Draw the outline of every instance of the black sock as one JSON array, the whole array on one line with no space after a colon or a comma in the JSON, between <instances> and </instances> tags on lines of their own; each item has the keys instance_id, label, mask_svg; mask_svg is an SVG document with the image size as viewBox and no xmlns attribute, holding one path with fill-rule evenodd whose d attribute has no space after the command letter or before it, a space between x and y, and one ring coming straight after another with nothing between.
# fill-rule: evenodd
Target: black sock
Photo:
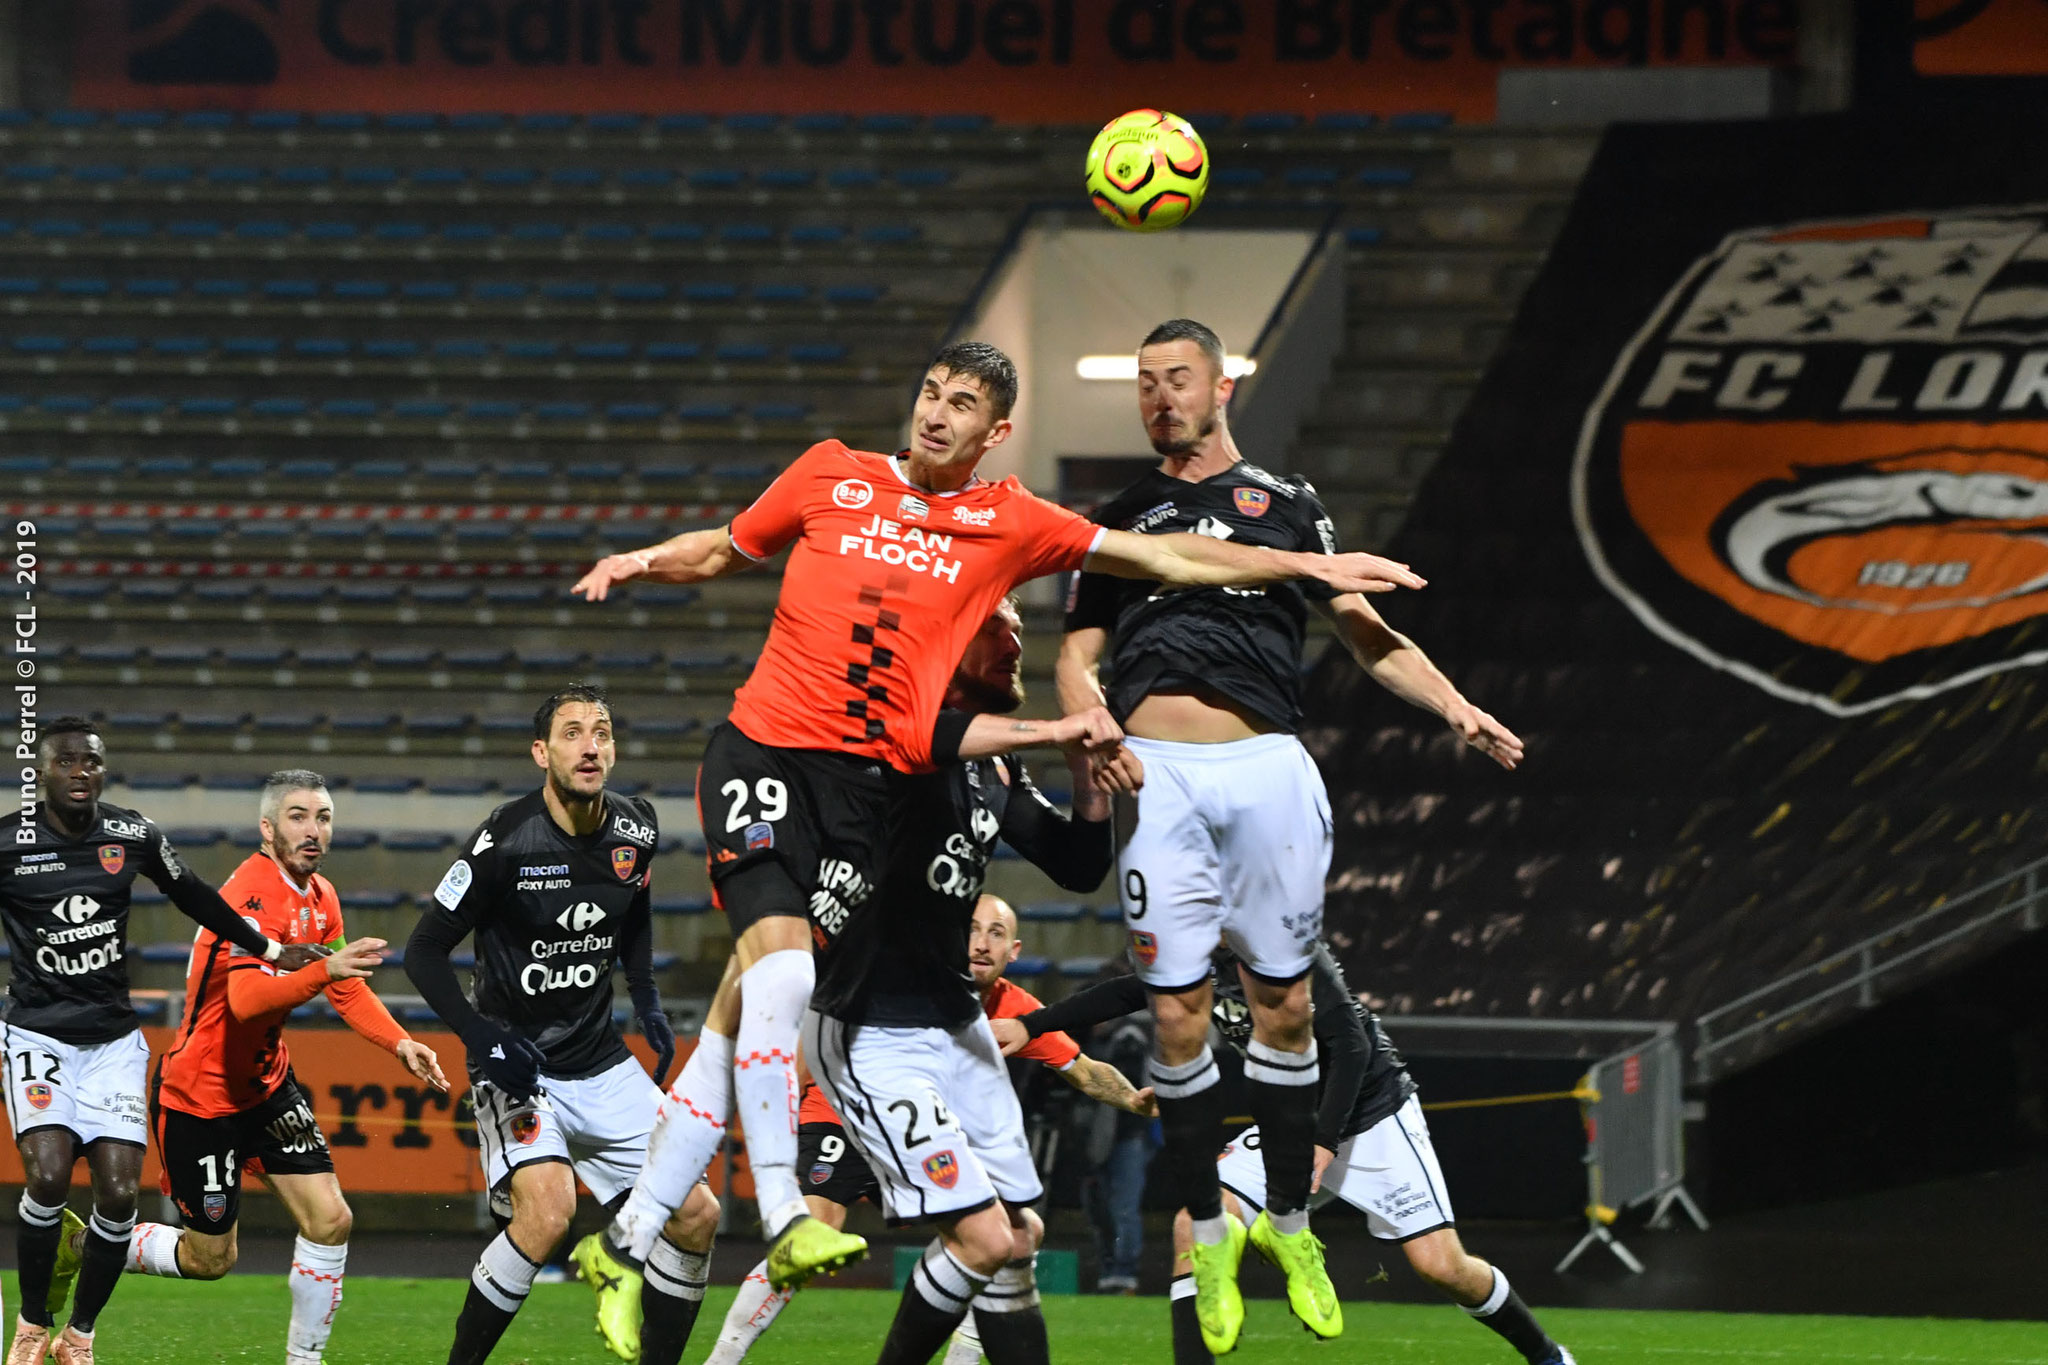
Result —
<instances>
[{"instance_id":1,"label":"black sock","mask_svg":"<svg viewBox=\"0 0 2048 1365\"><path fill-rule=\"evenodd\" d=\"M1493 1294L1481 1305L1463 1308L1465 1312L1481 1324L1500 1335L1526 1359L1539 1365L1554 1360L1559 1354L1559 1347L1542 1329L1527 1306L1511 1288L1504 1274L1495 1266ZM1485 1311L1489 1304L1494 1305L1491 1311Z\"/></svg>"},{"instance_id":2,"label":"black sock","mask_svg":"<svg viewBox=\"0 0 2048 1365\"><path fill-rule=\"evenodd\" d=\"M449 1365L481 1365L495 1349L529 1292L540 1265L526 1257L504 1232L486 1247L472 1273L471 1283L456 1325L455 1339L449 1357Z\"/></svg>"},{"instance_id":3,"label":"black sock","mask_svg":"<svg viewBox=\"0 0 2048 1365\"><path fill-rule=\"evenodd\" d=\"M80 1333L90 1334L94 1329L98 1312L104 1308L123 1272L135 1218L132 1212L123 1224L110 1222L95 1211L90 1219L81 1254L81 1264L73 1296L70 1325Z\"/></svg>"},{"instance_id":4,"label":"black sock","mask_svg":"<svg viewBox=\"0 0 2048 1365\"><path fill-rule=\"evenodd\" d=\"M1181 1066L1170 1066L1154 1056L1152 1072L1164 1139L1162 1157L1172 1185L1194 1220L1220 1217L1222 1209L1216 1159L1220 1151L1224 1104L1216 1063L1206 1044L1196 1058Z\"/></svg>"},{"instance_id":5,"label":"black sock","mask_svg":"<svg viewBox=\"0 0 2048 1365\"><path fill-rule=\"evenodd\" d=\"M992 1365L1048 1365L1050 1358L1048 1333L1041 1307L1034 1305L1026 1309L995 1312L975 1308L974 1316L983 1354Z\"/></svg>"},{"instance_id":6,"label":"black sock","mask_svg":"<svg viewBox=\"0 0 2048 1365\"><path fill-rule=\"evenodd\" d=\"M1252 1116L1260 1131L1261 1150L1267 1181L1266 1207L1270 1216L1297 1213L1306 1209L1312 1184L1317 1106L1318 1053L1312 1040L1306 1053L1287 1053L1254 1040L1248 1045L1245 1069Z\"/></svg>"},{"instance_id":7,"label":"black sock","mask_svg":"<svg viewBox=\"0 0 2048 1365\"><path fill-rule=\"evenodd\" d=\"M974 1318L983 1353L993 1365L1049 1365L1050 1358L1048 1337L1035 1278L1035 1256L1008 1261L973 1305Z\"/></svg>"},{"instance_id":8,"label":"black sock","mask_svg":"<svg viewBox=\"0 0 2048 1365\"><path fill-rule=\"evenodd\" d=\"M987 1288L990 1280L964 1266L936 1239L913 1269L876 1365L926 1365L964 1318L974 1298Z\"/></svg>"},{"instance_id":9,"label":"black sock","mask_svg":"<svg viewBox=\"0 0 2048 1365\"><path fill-rule=\"evenodd\" d=\"M663 1238L657 1240L643 1266L641 1365L678 1365L700 1311L708 1279L709 1253L689 1253Z\"/></svg>"},{"instance_id":10,"label":"black sock","mask_svg":"<svg viewBox=\"0 0 2048 1365\"><path fill-rule=\"evenodd\" d=\"M1198 1320L1192 1275L1175 1276L1170 1291L1173 1357L1173 1365L1214 1365L1214 1358L1203 1341Z\"/></svg>"},{"instance_id":11,"label":"black sock","mask_svg":"<svg viewBox=\"0 0 2048 1365\"><path fill-rule=\"evenodd\" d=\"M50 1209L34 1202L24 1193L20 1202L17 1232L17 1257L21 1319L35 1325L47 1327L54 1325L46 1304L61 1236L62 1205Z\"/></svg>"}]
</instances>

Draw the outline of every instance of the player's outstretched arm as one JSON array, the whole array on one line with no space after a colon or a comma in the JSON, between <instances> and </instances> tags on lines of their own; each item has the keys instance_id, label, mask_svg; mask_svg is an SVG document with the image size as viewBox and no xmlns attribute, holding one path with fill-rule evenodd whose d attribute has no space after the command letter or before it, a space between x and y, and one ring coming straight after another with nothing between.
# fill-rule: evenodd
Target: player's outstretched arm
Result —
<instances>
[{"instance_id":1,"label":"player's outstretched arm","mask_svg":"<svg viewBox=\"0 0 2048 1365\"><path fill-rule=\"evenodd\" d=\"M1158 1108L1153 1088L1138 1089L1114 1066L1084 1054L1075 1058L1073 1064L1059 1075L1079 1092L1099 1102L1124 1111L1149 1118L1158 1117Z\"/></svg>"},{"instance_id":2,"label":"player's outstretched arm","mask_svg":"<svg viewBox=\"0 0 2048 1365\"><path fill-rule=\"evenodd\" d=\"M1031 720L978 714L967 718L963 730L958 719L963 713L942 713L940 731L935 737L933 752L934 762L996 757L1032 748L1059 748L1104 749L1120 744L1124 734L1106 708L1099 707L1054 720ZM958 738L955 742L945 732L949 722Z\"/></svg>"},{"instance_id":3,"label":"player's outstretched arm","mask_svg":"<svg viewBox=\"0 0 2048 1365\"><path fill-rule=\"evenodd\" d=\"M1403 700L1439 715L1467 744L1511 771L1524 757L1523 741L1495 718L1469 702L1413 640L1390 627L1365 598L1354 593L1333 598L1326 609L1346 647L1358 663L1375 681Z\"/></svg>"},{"instance_id":4,"label":"player's outstretched arm","mask_svg":"<svg viewBox=\"0 0 2048 1365\"><path fill-rule=\"evenodd\" d=\"M991 1021L1005 1056L1012 1055L1030 1040L1053 1031L1076 1032L1147 1008L1148 996L1143 983L1134 975L1122 975L1102 982L1013 1020L1001 1019Z\"/></svg>"},{"instance_id":5,"label":"player's outstretched arm","mask_svg":"<svg viewBox=\"0 0 2048 1365\"><path fill-rule=\"evenodd\" d=\"M176 874L152 879L182 913L221 938L289 973L324 958L326 950L316 945L276 943L233 910L215 889L182 865L177 865Z\"/></svg>"},{"instance_id":6,"label":"player's outstretched arm","mask_svg":"<svg viewBox=\"0 0 2048 1365\"><path fill-rule=\"evenodd\" d=\"M753 563L734 548L729 528L723 527L683 533L657 545L605 557L573 585L570 591L592 602L605 601L611 586L639 579L668 583L698 583L739 571Z\"/></svg>"},{"instance_id":7,"label":"player's outstretched arm","mask_svg":"<svg viewBox=\"0 0 2048 1365\"><path fill-rule=\"evenodd\" d=\"M1211 537L1185 533L1146 535L1108 529L1086 563L1085 570L1140 580L1155 580L1168 587L1251 586L1300 579L1318 580L1340 593L1387 592L1399 587L1422 588L1426 582L1403 564L1363 552L1328 555L1234 544Z\"/></svg>"},{"instance_id":8,"label":"player's outstretched arm","mask_svg":"<svg viewBox=\"0 0 2048 1365\"><path fill-rule=\"evenodd\" d=\"M385 940L368 938L347 943L341 950L307 966L281 975L272 975L249 964L229 971L226 1000L229 1013L238 1021L253 1020L297 1008L334 983L368 977L381 962Z\"/></svg>"}]
</instances>

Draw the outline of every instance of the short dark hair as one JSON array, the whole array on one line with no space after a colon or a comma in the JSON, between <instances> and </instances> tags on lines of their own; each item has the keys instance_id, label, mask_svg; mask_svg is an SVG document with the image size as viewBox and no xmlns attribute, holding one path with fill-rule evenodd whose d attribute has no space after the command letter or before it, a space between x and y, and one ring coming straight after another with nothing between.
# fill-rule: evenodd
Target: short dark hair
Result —
<instances>
[{"instance_id":1,"label":"short dark hair","mask_svg":"<svg viewBox=\"0 0 2048 1365\"><path fill-rule=\"evenodd\" d=\"M39 738L39 747L52 746L58 737L69 734L80 734L99 739L100 734L95 723L86 718L74 715L57 717L42 728Z\"/></svg>"},{"instance_id":2,"label":"short dark hair","mask_svg":"<svg viewBox=\"0 0 2048 1365\"><path fill-rule=\"evenodd\" d=\"M310 769L282 769L266 775L259 797L259 817L276 822L281 813L283 798L291 792L303 790L328 793L328 783L323 775Z\"/></svg>"},{"instance_id":3,"label":"short dark hair","mask_svg":"<svg viewBox=\"0 0 2048 1365\"><path fill-rule=\"evenodd\" d=\"M1224 344L1215 331L1200 322L1185 318L1177 318L1158 324L1142 341L1139 349L1179 341L1194 342L1212 364L1218 377L1224 375L1225 357Z\"/></svg>"},{"instance_id":4,"label":"short dark hair","mask_svg":"<svg viewBox=\"0 0 2048 1365\"><path fill-rule=\"evenodd\" d=\"M1001 421L1010 415L1018 394L1018 377L1015 364L1007 354L992 344L976 341L961 341L944 346L931 360L927 370L944 370L952 375L976 378L989 399L996 418Z\"/></svg>"},{"instance_id":5,"label":"short dark hair","mask_svg":"<svg viewBox=\"0 0 2048 1365\"><path fill-rule=\"evenodd\" d=\"M560 689L541 703L534 716L534 739L545 741L550 737L553 717L561 706L575 701L602 707L610 717L612 711L611 702L602 690L590 684L578 683Z\"/></svg>"}]
</instances>

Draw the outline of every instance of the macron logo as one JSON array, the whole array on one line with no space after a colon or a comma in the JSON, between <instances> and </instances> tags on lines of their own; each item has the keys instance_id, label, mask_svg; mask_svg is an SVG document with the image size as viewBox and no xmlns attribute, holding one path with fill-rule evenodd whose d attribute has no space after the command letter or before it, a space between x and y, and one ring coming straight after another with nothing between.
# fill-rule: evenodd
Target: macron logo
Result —
<instances>
[{"instance_id":1,"label":"macron logo","mask_svg":"<svg viewBox=\"0 0 2048 1365\"><path fill-rule=\"evenodd\" d=\"M472 855L480 854L495 845L488 828L479 832L478 836L472 848Z\"/></svg>"},{"instance_id":2,"label":"macron logo","mask_svg":"<svg viewBox=\"0 0 2048 1365\"><path fill-rule=\"evenodd\" d=\"M506 1055L501 1044L494 1044L489 1054L490 1058L497 1060L506 1060Z\"/></svg>"}]
</instances>

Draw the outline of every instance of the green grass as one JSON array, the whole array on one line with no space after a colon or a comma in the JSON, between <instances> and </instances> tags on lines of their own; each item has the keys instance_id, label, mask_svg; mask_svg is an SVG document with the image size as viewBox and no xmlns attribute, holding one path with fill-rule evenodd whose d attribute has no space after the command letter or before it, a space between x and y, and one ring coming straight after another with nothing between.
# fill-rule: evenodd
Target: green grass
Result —
<instances>
[{"instance_id":1,"label":"green grass","mask_svg":"<svg viewBox=\"0 0 2048 1365\"><path fill-rule=\"evenodd\" d=\"M1894 1365L2048 1365L2048 1323L1561 1310L1543 1311L1544 1324L1588 1365L1722 1365L1751 1361L1827 1365L1872 1361ZM281 1278L237 1275L216 1285L127 1277L100 1321L98 1359L108 1365L196 1365L281 1359L288 1300ZM1228 1365L1304 1362L1312 1365L1517 1365L1505 1343L1450 1308L1373 1303L1346 1304L1347 1336L1334 1343L1314 1346L1275 1300L1251 1301L1244 1342ZM444 1361L466 1284L460 1280L351 1279L328 1365L395 1365ZM798 1298L748 1359L764 1365L869 1365L893 1312L894 1294L822 1287ZM1061 1297L1046 1302L1055 1359L1069 1365L1133 1365L1170 1360L1165 1300ZM539 1286L492 1360L507 1365L599 1365L610 1360L592 1330L588 1290L568 1284ZM714 1288L685 1362L694 1365L708 1353L732 1291ZM10 1328L16 1291L11 1274L6 1277Z\"/></svg>"}]
</instances>

